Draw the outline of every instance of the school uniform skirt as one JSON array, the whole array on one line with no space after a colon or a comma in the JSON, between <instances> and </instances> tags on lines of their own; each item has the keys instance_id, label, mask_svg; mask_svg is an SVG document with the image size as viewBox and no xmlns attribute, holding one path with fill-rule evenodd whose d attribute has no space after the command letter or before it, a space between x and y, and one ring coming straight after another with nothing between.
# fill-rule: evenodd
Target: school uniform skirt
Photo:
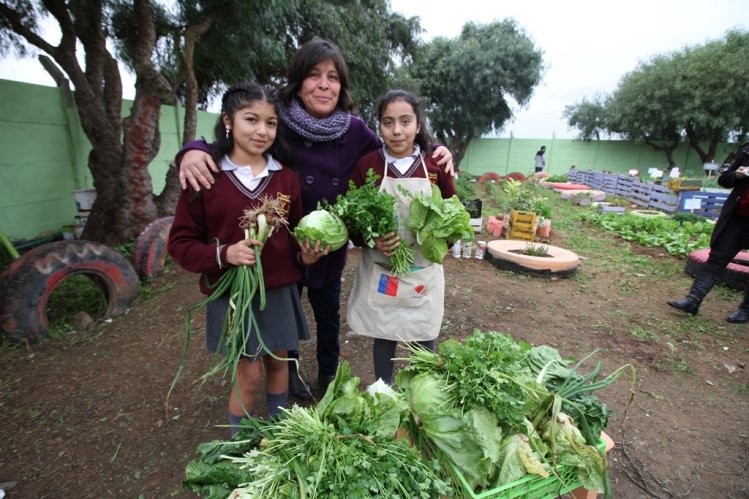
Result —
<instances>
[{"instance_id":1,"label":"school uniform skirt","mask_svg":"<svg viewBox=\"0 0 749 499\"><path fill-rule=\"evenodd\" d=\"M252 328L245 352L253 360L268 354L259 341L258 332L266 349L274 352L298 349L299 341L309 339L310 335L296 283L284 287L266 290L266 306L264 311L259 311L259 297L254 298L252 306L254 315L257 325L257 329L247 323L247 329ZM217 353L229 305L229 296L225 296L208 303L206 310L206 334L207 350Z\"/></svg>"}]
</instances>

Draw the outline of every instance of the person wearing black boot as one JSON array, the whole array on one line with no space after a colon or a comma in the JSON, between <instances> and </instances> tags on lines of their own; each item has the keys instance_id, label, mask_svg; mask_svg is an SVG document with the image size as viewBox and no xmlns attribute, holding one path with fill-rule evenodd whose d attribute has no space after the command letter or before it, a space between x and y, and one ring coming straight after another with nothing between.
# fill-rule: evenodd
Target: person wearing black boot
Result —
<instances>
[{"instance_id":1,"label":"person wearing black boot","mask_svg":"<svg viewBox=\"0 0 749 499\"><path fill-rule=\"evenodd\" d=\"M742 249L749 249L749 141L741 146L742 147L729 167L720 173L718 180L720 186L733 189L724 204L711 236L709 259L696 278L685 300L678 301L674 300L668 301L668 305L692 315L697 314L701 303L728 265ZM727 318L728 323L744 323L749 321L749 288L746 289L742 303L734 313Z\"/></svg>"}]
</instances>

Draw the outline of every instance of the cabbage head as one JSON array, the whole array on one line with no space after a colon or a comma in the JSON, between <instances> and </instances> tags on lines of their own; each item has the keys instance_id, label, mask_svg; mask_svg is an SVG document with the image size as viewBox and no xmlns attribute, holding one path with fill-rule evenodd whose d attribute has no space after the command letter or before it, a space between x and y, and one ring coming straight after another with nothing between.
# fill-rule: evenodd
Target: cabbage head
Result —
<instances>
[{"instance_id":1,"label":"cabbage head","mask_svg":"<svg viewBox=\"0 0 749 499\"><path fill-rule=\"evenodd\" d=\"M294 230L294 237L303 245L308 239L313 246L319 239L323 248L329 244L332 252L344 246L349 241L349 236L346 227L340 218L326 210L319 209L311 212L302 218Z\"/></svg>"}]
</instances>

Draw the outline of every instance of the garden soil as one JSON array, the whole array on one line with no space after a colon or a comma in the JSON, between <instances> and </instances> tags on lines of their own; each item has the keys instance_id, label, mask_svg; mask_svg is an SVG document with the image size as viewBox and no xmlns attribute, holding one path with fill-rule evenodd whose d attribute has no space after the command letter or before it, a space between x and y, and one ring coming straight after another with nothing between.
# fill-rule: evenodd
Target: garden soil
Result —
<instances>
[{"instance_id":1,"label":"garden soil","mask_svg":"<svg viewBox=\"0 0 749 499\"><path fill-rule=\"evenodd\" d=\"M592 256L585 255L575 276L557 279L524 275L499 269L486 260L448 258L445 262L446 280L445 319L440 339L464 338L475 329L505 332L534 344L547 344L578 359L595 350L606 374L627 363L636 367L636 382L627 374L598 394L615 413L606 431L617 444L609 454L613 497L634 498L646 497L749 498L749 373L749 325L731 325L724 321L740 301L740 293L720 288L709 295L698 318L687 318L665 306L666 299L683 296L691 281L687 275L622 275L615 266L589 265ZM127 315L97 322L94 326L59 340L5 349L0 356L0 482L6 498L140 498L195 497L181 488L186 464L195 457L198 443L227 437L226 418L229 386L220 378L198 381L213 360L205 351L202 312L195 315L185 369L167 405L166 394L181 362L186 311L200 300L196 277L170 264L147 287ZM344 320L341 330L342 355L365 385L373 381L370 340L350 336ZM302 346L302 371L315 384L314 337ZM344 277L344 297L348 296L360 250L351 250ZM674 263L677 259L657 250L631 249L656 262ZM266 414L262 401L258 413Z\"/></svg>"}]
</instances>

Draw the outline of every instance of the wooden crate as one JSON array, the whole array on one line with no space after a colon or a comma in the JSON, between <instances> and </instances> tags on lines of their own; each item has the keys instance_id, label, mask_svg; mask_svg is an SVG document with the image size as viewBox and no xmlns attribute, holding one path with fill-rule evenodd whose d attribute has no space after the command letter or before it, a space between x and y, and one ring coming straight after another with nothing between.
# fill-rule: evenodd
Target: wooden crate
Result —
<instances>
[{"instance_id":1,"label":"wooden crate","mask_svg":"<svg viewBox=\"0 0 749 499\"><path fill-rule=\"evenodd\" d=\"M528 228L532 228L535 223L537 215L534 212L520 211L512 209L510 215L510 225L515 226Z\"/></svg>"},{"instance_id":2,"label":"wooden crate","mask_svg":"<svg viewBox=\"0 0 749 499\"><path fill-rule=\"evenodd\" d=\"M519 227L511 225L507 233L507 239L515 239L533 241L535 236L535 232L532 228L528 229L524 227Z\"/></svg>"},{"instance_id":3,"label":"wooden crate","mask_svg":"<svg viewBox=\"0 0 749 499\"><path fill-rule=\"evenodd\" d=\"M699 191L702 186L702 181L698 180L694 180L677 178L673 178L668 180L668 189L679 192L684 191Z\"/></svg>"},{"instance_id":4,"label":"wooden crate","mask_svg":"<svg viewBox=\"0 0 749 499\"><path fill-rule=\"evenodd\" d=\"M728 196L729 192L712 192L690 191L680 192L678 206L678 211L691 213L710 218L717 218Z\"/></svg>"},{"instance_id":5,"label":"wooden crate","mask_svg":"<svg viewBox=\"0 0 749 499\"><path fill-rule=\"evenodd\" d=\"M678 195L673 192L669 187L661 185L654 184L651 189L651 195L650 202L648 206L650 208L655 208L669 213L673 213L677 210L678 204Z\"/></svg>"},{"instance_id":6,"label":"wooden crate","mask_svg":"<svg viewBox=\"0 0 749 499\"><path fill-rule=\"evenodd\" d=\"M646 182L638 181L633 181L631 191L628 199L634 203L644 207L648 207L650 202L652 188L652 184Z\"/></svg>"}]
</instances>

